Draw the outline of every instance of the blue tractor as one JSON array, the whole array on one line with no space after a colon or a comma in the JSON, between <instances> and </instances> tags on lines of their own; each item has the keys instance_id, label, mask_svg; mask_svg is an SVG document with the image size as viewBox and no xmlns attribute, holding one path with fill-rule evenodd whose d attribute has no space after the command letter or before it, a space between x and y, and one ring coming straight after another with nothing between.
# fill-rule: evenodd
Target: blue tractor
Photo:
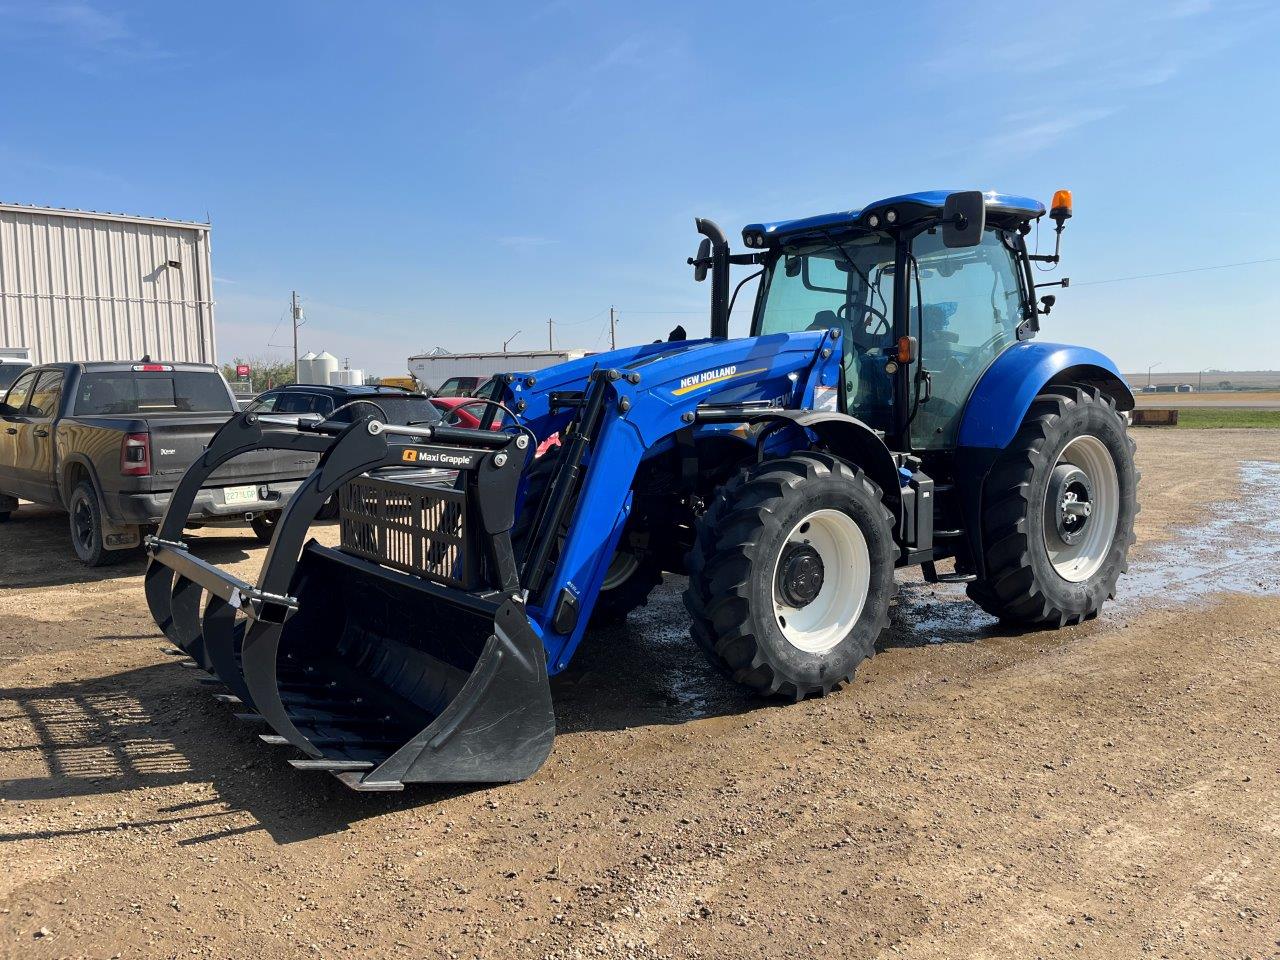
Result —
<instances>
[{"instance_id":1,"label":"blue tractor","mask_svg":"<svg viewBox=\"0 0 1280 960\"><path fill-rule=\"evenodd\" d=\"M1029 252L1025 238L1047 211L1032 198L971 191L911 193L832 215L747 226L736 254L717 225L702 220L694 276L711 279L711 336L633 346L496 381L478 429L390 422L374 401L340 420L244 413L230 420L181 483L160 531L148 541L147 601L160 627L274 743L296 748L295 767L330 771L358 790L395 790L410 782L500 782L532 775L551 750L555 727L548 677L566 669L593 619L616 618L644 602L666 573L684 574L692 638L722 672L759 694L798 700L831 691L850 679L888 625L897 567L919 565L928 581L964 581L972 601L1006 623L1050 629L1094 617L1115 591L1132 541L1138 480L1124 416L1134 399L1111 361L1093 350L1035 339L1055 297L1037 294L1036 270L1059 256ZM227 459L261 447L321 453L318 467L284 509L257 583L241 582L191 553L181 536L191 497ZM733 266L754 268L759 281L748 338L728 337ZM307 540L310 521L335 492L340 502L340 546ZM1048 211L1059 239L1072 202L1063 190Z\"/></svg>"}]
</instances>

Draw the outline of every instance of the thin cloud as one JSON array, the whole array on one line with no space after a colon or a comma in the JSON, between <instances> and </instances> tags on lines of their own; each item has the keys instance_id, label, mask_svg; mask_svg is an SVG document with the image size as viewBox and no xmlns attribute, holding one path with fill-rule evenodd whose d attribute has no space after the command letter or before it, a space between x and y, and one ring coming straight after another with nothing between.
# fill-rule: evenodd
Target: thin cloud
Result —
<instances>
[{"instance_id":1,"label":"thin cloud","mask_svg":"<svg viewBox=\"0 0 1280 960\"><path fill-rule=\"evenodd\" d=\"M497 238L497 243L502 246L512 248L535 248L548 246L560 242L554 239L541 236L523 235L507 236Z\"/></svg>"},{"instance_id":2,"label":"thin cloud","mask_svg":"<svg viewBox=\"0 0 1280 960\"><path fill-rule=\"evenodd\" d=\"M162 49L149 39L135 33L120 16L105 11L88 2L54 2L48 3L15 4L9 3L0 4L0 29L12 39L20 38L28 42L51 42L108 57L131 60L154 60L171 58L172 54Z\"/></svg>"}]
</instances>

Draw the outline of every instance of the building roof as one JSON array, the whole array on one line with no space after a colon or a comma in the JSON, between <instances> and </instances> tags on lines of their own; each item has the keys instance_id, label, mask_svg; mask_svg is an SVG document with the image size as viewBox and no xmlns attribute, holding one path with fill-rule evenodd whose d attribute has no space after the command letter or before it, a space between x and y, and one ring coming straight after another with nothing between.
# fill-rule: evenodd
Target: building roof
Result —
<instances>
[{"instance_id":1,"label":"building roof","mask_svg":"<svg viewBox=\"0 0 1280 960\"><path fill-rule=\"evenodd\" d=\"M97 211L0 202L0 212L10 212L33 215L129 222L157 226L207 231L211 230L211 223L205 222L170 219Z\"/></svg>"},{"instance_id":2,"label":"building roof","mask_svg":"<svg viewBox=\"0 0 1280 960\"><path fill-rule=\"evenodd\" d=\"M825 232L846 230L863 224L858 223L864 215L891 207L899 208L902 217L898 222L905 223L924 215L941 214L947 196L956 191L934 190L901 195L877 201L860 208L797 219L751 224L744 228L743 233L763 234L767 242L778 242L811 233L819 236ZM998 222L1007 221L1011 224L1040 217L1046 212L1043 204L1032 198L989 191L985 194L988 219Z\"/></svg>"},{"instance_id":3,"label":"building roof","mask_svg":"<svg viewBox=\"0 0 1280 960\"><path fill-rule=\"evenodd\" d=\"M549 356L561 357L568 355L572 358L578 358L587 355L590 351L574 348L558 348L551 350L542 350L494 352L443 353L429 352L411 355L409 360L448 360L471 359L517 358L529 358Z\"/></svg>"}]
</instances>

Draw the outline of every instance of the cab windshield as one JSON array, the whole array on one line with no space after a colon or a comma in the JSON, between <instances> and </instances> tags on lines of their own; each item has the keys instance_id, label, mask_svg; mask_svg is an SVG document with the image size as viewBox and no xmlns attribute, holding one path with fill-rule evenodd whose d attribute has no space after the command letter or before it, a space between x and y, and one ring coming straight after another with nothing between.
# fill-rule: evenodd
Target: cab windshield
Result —
<instances>
[{"instance_id":1,"label":"cab windshield","mask_svg":"<svg viewBox=\"0 0 1280 960\"><path fill-rule=\"evenodd\" d=\"M894 242L884 235L867 233L816 244L785 249L770 268L757 317L757 335L839 328L843 347L843 393L846 409L876 429L890 429L893 385L885 369L886 353L895 342L892 327Z\"/></svg>"}]
</instances>

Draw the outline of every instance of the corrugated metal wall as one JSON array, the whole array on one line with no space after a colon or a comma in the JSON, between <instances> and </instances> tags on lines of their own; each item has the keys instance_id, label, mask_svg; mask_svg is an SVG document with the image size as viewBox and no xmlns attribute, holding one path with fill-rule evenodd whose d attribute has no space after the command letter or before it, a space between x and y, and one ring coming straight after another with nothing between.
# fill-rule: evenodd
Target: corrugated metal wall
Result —
<instances>
[{"instance_id":1,"label":"corrugated metal wall","mask_svg":"<svg viewBox=\"0 0 1280 960\"><path fill-rule=\"evenodd\" d=\"M216 360L208 226L105 215L0 205L0 346L31 347L34 362L140 359L145 353L159 361L212 363ZM181 267L168 267L168 261L177 261Z\"/></svg>"}]
</instances>

